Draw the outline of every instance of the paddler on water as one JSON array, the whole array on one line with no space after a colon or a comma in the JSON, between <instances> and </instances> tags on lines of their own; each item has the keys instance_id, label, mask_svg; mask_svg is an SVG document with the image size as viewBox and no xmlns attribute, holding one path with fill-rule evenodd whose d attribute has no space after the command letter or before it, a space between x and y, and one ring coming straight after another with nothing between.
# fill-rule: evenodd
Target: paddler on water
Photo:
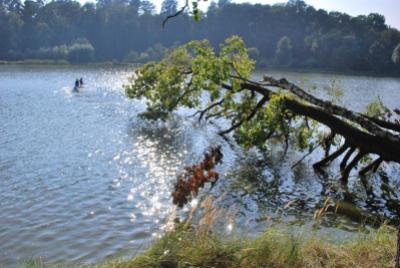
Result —
<instances>
[{"instance_id":1,"label":"paddler on water","mask_svg":"<svg viewBox=\"0 0 400 268\"><path fill-rule=\"evenodd\" d=\"M78 92L78 90L80 82L77 78L75 81L75 86L73 90L76 92Z\"/></svg>"},{"instance_id":2,"label":"paddler on water","mask_svg":"<svg viewBox=\"0 0 400 268\"><path fill-rule=\"evenodd\" d=\"M83 80L82 76L79 80L79 85L82 86L83 86Z\"/></svg>"}]
</instances>

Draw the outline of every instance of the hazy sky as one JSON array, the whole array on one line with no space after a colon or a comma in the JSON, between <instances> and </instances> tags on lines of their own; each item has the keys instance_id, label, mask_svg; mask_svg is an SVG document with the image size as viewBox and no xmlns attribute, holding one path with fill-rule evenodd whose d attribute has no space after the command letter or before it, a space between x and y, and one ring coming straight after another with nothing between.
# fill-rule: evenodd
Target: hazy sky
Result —
<instances>
[{"instance_id":1,"label":"hazy sky","mask_svg":"<svg viewBox=\"0 0 400 268\"><path fill-rule=\"evenodd\" d=\"M400 0L305 0L306 3L311 5L318 9L321 8L325 9L329 11L338 11L347 13L353 16L358 15L364 14L368 14L374 12L382 14L386 17L387 24L393 27L400 29ZM235 0L232 2L241 3L255 3L270 4L286 2L282 0L278 1L274 0ZM152 0L159 7L160 7L162 0ZM185 0L177 0L181 3ZM207 4L203 4L204 7ZM210 2L211 0L206 1Z\"/></svg>"}]
</instances>

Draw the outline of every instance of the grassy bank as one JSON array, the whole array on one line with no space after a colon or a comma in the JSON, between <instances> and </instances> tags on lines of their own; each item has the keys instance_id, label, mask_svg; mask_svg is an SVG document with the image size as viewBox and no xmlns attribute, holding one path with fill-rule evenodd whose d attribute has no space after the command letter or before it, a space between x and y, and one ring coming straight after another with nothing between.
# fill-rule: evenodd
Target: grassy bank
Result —
<instances>
[{"instance_id":1,"label":"grassy bank","mask_svg":"<svg viewBox=\"0 0 400 268\"><path fill-rule=\"evenodd\" d=\"M368 234L360 234L358 238L333 244L316 238L297 237L281 231L272 229L267 231L257 238L253 239L238 239L222 240L217 237L188 229L183 229L167 234L161 239L157 241L145 252L132 259L123 261L111 261L97 265L96 267L180 267L364 267L394 267L396 243L395 229L385 226Z\"/></svg>"}]
</instances>

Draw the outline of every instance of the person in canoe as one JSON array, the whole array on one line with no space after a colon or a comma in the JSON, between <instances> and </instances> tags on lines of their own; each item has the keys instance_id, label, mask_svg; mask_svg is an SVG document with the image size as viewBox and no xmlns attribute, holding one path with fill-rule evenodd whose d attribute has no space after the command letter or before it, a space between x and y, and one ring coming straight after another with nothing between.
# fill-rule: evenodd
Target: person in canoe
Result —
<instances>
[{"instance_id":1,"label":"person in canoe","mask_svg":"<svg viewBox=\"0 0 400 268\"><path fill-rule=\"evenodd\" d=\"M78 92L78 88L80 87L80 83L79 79L76 79L75 84L73 91Z\"/></svg>"},{"instance_id":2,"label":"person in canoe","mask_svg":"<svg viewBox=\"0 0 400 268\"><path fill-rule=\"evenodd\" d=\"M83 84L83 80L82 76L79 80L79 85L82 86L83 86L84 82Z\"/></svg>"}]
</instances>

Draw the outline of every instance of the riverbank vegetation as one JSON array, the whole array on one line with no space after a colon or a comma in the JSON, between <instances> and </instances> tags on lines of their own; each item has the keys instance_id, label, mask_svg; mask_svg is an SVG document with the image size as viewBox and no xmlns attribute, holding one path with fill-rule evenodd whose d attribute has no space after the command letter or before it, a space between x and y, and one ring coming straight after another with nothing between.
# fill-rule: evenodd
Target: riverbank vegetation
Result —
<instances>
[{"instance_id":1,"label":"riverbank vegetation","mask_svg":"<svg viewBox=\"0 0 400 268\"><path fill-rule=\"evenodd\" d=\"M316 213L312 227L287 226L283 227L280 223L279 217L266 224L266 230L255 236L247 236L243 233L239 234L232 233L233 228L231 215L214 203L216 199L207 195L199 205L194 205L184 221L180 222L175 218L173 224L169 223L169 230L159 239L154 242L147 250L128 260L119 259L107 261L94 266L97 268L110 267L128 268L145 267L236 267L241 268L246 267L316 267L393 267L396 254L396 229L383 223L378 229L368 229L360 228L359 233L349 238L330 236L320 237L317 233L321 219L326 216L323 208Z\"/></svg>"},{"instance_id":2,"label":"riverbank vegetation","mask_svg":"<svg viewBox=\"0 0 400 268\"><path fill-rule=\"evenodd\" d=\"M222 238L186 227L172 232L167 233L153 244L145 251L130 259L110 259L95 265L84 265L66 266L47 263L45 259L38 259L26 262L22 266L26 268L78 267L97 268L155 268L166 267L170 268L185 267L216 267L243 268L274 267L281 268L288 267L299 268L308 267L312 268L323 267L345 268L350 267L358 268L394 267L395 250L396 246L395 230L387 226L383 226L366 234L361 232L356 238L333 242L329 242L312 235L292 234L287 231L274 228L267 230L255 238L244 237Z\"/></svg>"},{"instance_id":3,"label":"riverbank vegetation","mask_svg":"<svg viewBox=\"0 0 400 268\"><path fill-rule=\"evenodd\" d=\"M168 227L162 237L155 240L148 248L131 258L110 258L97 264L91 265L78 264L65 266L49 262L43 257L23 263L25 268L66 267L111 268L150 268L207 267L248 268L269 267L291 267L295 268L310 267L334 267L338 268L357 267L363 268L374 267L393 267L396 254L396 229L384 223L377 229L360 228L359 233L353 235L349 238L326 234L322 237L318 235L318 231L321 218L325 216L325 212L314 218L313 225L304 228L299 226L281 226L279 218L268 222L264 231L255 236L232 232L233 228L228 222L232 222L228 213L215 204L216 199L211 196L205 196L200 204L193 207L182 222L176 218L176 213L172 213L166 225Z\"/></svg>"},{"instance_id":4,"label":"riverbank vegetation","mask_svg":"<svg viewBox=\"0 0 400 268\"><path fill-rule=\"evenodd\" d=\"M179 10L177 0L164 0L161 11L157 13L153 4L149 1L140 0L130 1L99 1L82 5L74 0L49 2L26 0L2 1L0 7L0 60L48 59L75 62L102 61L113 61L145 62L149 60L159 60L164 54L166 48L173 48L190 40L207 39L214 48L226 38L234 34L241 35L249 47L249 55L256 60L259 66L304 69L324 69L336 71L352 71L396 75L400 73L399 57L400 31L385 24L385 18L378 14L372 14L353 17L343 13L318 10L302 1L290 1L286 4L268 5L235 4L228 1L211 2L207 12L189 13L185 12L166 23L164 29L161 25L164 19ZM192 19L198 14L203 18L198 22Z\"/></svg>"},{"instance_id":5,"label":"riverbank vegetation","mask_svg":"<svg viewBox=\"0 0 400 268\"><path fill-rule=\"evenodd\" d=\"M279 230L273 228L266 231L256 238L236 238L222 239L214 235L196 231L190 228L182 228L176 231L166 234L143 253L129 260L110 261L96 266L101 267L141 268L148 267L250 267L335 267L394 267L396 242L394 229L383 225L379 230L373 231L368 234L361 234L356 238L334 243L325 241L315 236L307 237L300 234L291 234L285 231Z\"/></svg>"}]
</instances>

